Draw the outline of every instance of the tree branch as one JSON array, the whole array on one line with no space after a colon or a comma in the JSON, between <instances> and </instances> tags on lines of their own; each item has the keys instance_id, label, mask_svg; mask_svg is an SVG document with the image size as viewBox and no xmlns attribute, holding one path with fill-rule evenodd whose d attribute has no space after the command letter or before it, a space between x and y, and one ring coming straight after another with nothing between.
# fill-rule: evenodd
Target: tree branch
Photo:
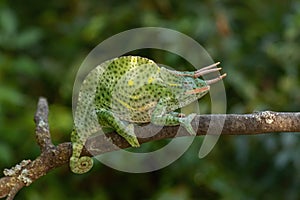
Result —
<instances>
[{"instance_id":1,"label":"tree branch","mask_svg":"<svg viewBox=\"0 0 300 200\"><path fill-rule=\"evenodd\" d=\"M27 160L22 161L14 167L4 170L4 177L0 179L0 198L7 197L7 200L11 200L22 187L28 186L33 182L53 169L68 163L72 152L72 146L70 142L67 142L54 146L51 140L48 121L48 105L46 99L40 98L38 103L38 107L34 118L36 125L36 139L42 154L33 161ZM205 135L209 128L212 135L217 133L213 130L221 130L221 135L250 135L266 133L285 132L300 132L300 112L288 113L265 111L251 114L232 114L202 115L197 116L193 122L194 127L196 122L200 122L197 131L197 135ZM126 148L130 146L124 139L114 132L103 135L98 135L90 138L86 144L86 149L83 150L82 155L88 155L88 156L101 154L107 152L118 150L120 148ZM190 136L184 129L177 134L178 126L161 127L150 124L142 127L136 127L135 130L141 144L152 141L169 138L185 136ZM224 121L224 124L219 122ZM114 145L111 146L111 141Z\"/></svg>"}]
</instances>

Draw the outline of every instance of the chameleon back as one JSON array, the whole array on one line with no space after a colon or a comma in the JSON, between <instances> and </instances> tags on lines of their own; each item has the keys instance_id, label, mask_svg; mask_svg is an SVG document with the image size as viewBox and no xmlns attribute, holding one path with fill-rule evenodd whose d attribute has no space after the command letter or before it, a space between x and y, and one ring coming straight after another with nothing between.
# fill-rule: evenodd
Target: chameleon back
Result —
<instances>
[{"instance_id":1,"label":"chameleon back","mask_svg":"<svg viewBox=\"0 0 300 200\"><path fill-rule=\"evenodd\" d=\"M130 122L143 123L150 122L150 118L151 112L159 100L159 96L162 92L163 88L161 84L159 84L159 76L160 68L151 60L136 56L125 56L111 62L106 68L101 77L99 77L97 90L95 99L96 109L103 108L107 110L111 110L118 118Z\"/></svg>"}]
</instances>

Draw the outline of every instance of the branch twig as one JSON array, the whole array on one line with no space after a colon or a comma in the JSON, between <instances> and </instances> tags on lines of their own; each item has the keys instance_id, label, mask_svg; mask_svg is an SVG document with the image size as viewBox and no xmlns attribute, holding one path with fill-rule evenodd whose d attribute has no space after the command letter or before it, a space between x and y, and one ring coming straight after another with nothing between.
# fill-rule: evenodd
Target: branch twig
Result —
<instances>
[{"instance_id":1,"label":"branch twig","mask_svg":"<svg viewBox=\"0 0 300 200\"><path fill-rule=\"evenodd\" d=\"M18 191L25 186L29 186L33 182L42 176L46 174L52 169L60 166L67 163L69 158L71 154L71 143L63 143L55 147L52 142L49 128L48 119L48 114L49 110L47 101L43 98L39 98L37 111L34 118L36 125L36 138L37 142L40 147L41 151L41 155L34 160L35 161L25 160L21 161L20 163L10 169L5 169L4 172L5 177L0 179L0 199L7 196L7 200L12 200Z\"/></svg>"},{"instance_id":2,"label":"branch twig","mask_svg":"<svg viewBox=\"0 0 300 200\"><path fill-rule=\"evenodd\" d=\"M0 198L7 197L7 200L12 200L18 191L25 186L29 186L33 182L53 169L68 163L72 152L72 146L70 142L67 142L54 146L51 140L48 121L48 105L46 99L40 98L35 116L36 130L36 139L42 154L33 161L27 160L22 161L14 167L4 170L4 177L0 179ZM266 133L283 132L300 132L300 112L288 113L266 111L250 114L237 114L201 115L197 116L194 122L200 122L197 131L197 135L205 135L208 129L222 130L221 135L250 135ZM119 148L126 148L130 145L121 137L115 133L109 133L105 135L98 135L88 140L85 148L81 155L96 155L116 150ZM177 135L178 126L170 127L160 127L150 124L143 127L136 127L135 130L141 144L151 141L190 135L185 131L181 131ZM224 125L219 123L209 123L213 122L224 121ZM159 128L162 129L156 134L153 132ZM111 145L112 142L117 146Z\"/></svg>"}]
</instances>

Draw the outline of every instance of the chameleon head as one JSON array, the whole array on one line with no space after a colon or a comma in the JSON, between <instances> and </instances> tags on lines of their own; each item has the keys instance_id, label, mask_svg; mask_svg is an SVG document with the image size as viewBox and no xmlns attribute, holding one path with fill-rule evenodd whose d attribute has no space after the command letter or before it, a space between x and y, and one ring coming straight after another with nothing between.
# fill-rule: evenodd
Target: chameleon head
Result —
<instances>
[{"instance_id":1,"label":"chameleon head","mask_svg":"<svg viewBox=\"0 0 300 200\"><path fill-rule=\"evenodd\" d=\"M223 79L227 75L225 74L221 75L213 79L207 80L203 80L199 77L207 74L221 70L221 68L213 68L219 64L220 62L213 64L193 72L181 72L169 70L165 69L165 76L168 77L163 80L168 80L166 86L171 95L175 100L177 102L177 106L172 109L180 108L187 105L200 98L207 94L210 89L210 85L215 83Z\"/></svg>"}]
</instances>

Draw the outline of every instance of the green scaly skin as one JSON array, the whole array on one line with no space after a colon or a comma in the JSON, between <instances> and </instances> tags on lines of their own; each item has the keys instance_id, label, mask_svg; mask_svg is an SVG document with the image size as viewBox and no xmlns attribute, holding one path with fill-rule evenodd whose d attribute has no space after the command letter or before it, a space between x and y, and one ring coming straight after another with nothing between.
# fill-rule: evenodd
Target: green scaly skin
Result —
<instances>
[{"instance_id":1,"label":"green scaly skin","mask_svg":"<svg viewBox=\"0 0 300 200\"><path fill-rule=\"evenodd\" d=\"M182 72L170 70L160 67L151 60L142 57L134 56L123 56L103 63L90 72L83 83L79 93L78 106L74 116L77 123L71 135L71 139L73 146L73 153L70 159L70 167L73 172L79 174L87 172L92 168L93 164L92 158L88 157L80 157L81 152L87 139L102 127L112 128L121 136L133 147L140 147L139 142L134 132L134 128L133 124L152 123L157 125L174 126L182 124L191 135L197 135L190 124L197 114L191 114L185 117L182 113L172 112L175 110L183 107L204 96L209 90L209 84L214 83L222 79L226 74L209 81L204 81L198 77L221 69L217 68L212 69L215 65L192 72Z\"/></svg>"}]
</instances>

